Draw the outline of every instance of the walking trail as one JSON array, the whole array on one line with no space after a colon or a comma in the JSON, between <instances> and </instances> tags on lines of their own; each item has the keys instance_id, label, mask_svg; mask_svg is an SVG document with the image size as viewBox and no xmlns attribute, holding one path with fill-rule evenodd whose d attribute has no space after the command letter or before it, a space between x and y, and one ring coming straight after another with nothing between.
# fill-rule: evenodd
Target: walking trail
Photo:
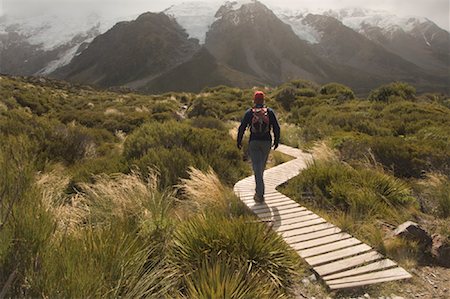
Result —
<instances>
[{"instance_id":1,"label":"walking trail","mask_svg":"<svg viewBox=\"0 0 450 299\"><path fill-rule=\"evenodd\" d=\"M273 229L280 234L283 238L312 268L321 278L331 290L343 289L411 278L410 274L393 261L386 258L368 245L360 241L312 212L301 206L288 197L276 191L276 187L296 176L312 161L312 156L292 147L280 145L278 151L296 158L295 159L265 171L264 178L266 193L264 203L255 203L253 199L255 184L254 176L247 177L234 185L234 192L258 217L265 221L270 221Z\"/></svg>"}]
</instances>

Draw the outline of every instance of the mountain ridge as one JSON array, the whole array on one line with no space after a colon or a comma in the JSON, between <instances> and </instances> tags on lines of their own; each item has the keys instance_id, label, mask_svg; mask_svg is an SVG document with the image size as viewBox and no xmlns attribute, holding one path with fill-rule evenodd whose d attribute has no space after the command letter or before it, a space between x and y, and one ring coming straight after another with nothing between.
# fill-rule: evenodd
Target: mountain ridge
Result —
<instances>
[{"instance_id":1,"label":"mountain ridge","mask_svg":"<svg viewBox=\"0 0 450 299\"><path fill-rule=\"evenodd\" d=\"M132 31L115 42L105 43L102 53L108 53L109 59L93 54L98 46L98 39L104 39L115 26L103 33L105 24L98 23L87 33L72 37L71 41L54 48L44 45L26 43L22 36L0 22L0 71L6 73L32 75L49 75L107 87L122 86L146 90L157 81L164 85L160 78L180 76L165 76L179 66L187 73L186 65L192 65L197 82L209 82L199 78L200 74L191 60L203 45L214 58L213 63L205 52L194 59L203 66L208 65L222 72L215 73L222 83L243 85L229 77L232 73L246 84L255 83L274 85L292 79L303 78L321 82L336 81L348 84L357 90L369 89L374 85L397 80L410 82L426 89L435 88L442 91L447 90L450 64L450 34L425 18L385 20L373 11L361 9L332 11L325 11L320 15L313 15L308 10L300 11L270 9L261 2L253 1L227 1L216 10L220 2L189 2L172 6L164 11L164 15L176 24L178 35L183 35L184 43L190 49L184 54L169 53L169 48L163 51L168 57L158 62L158 57L147 47L140 45L139 39L132 39ZM258 21L260 25L270 21L274 30L249 32L253 20L252 8L265 14ZM157 38L152 43L165 46L166 40ZM156 35L164 36L159 30L156 23L153 29ZM241 21L247 22L236 31L234 26ZM326 20L335 26L326 26L317 19ZM229 28L221 31L217 29L218 24ZM137 21L142 15L134 21L129 18L122 25ZM15 47L9 46L16 37ZM97 19L93 14L90 25ZM111 52L122 51L114 56ZM126 52L125 47L134 49ZM199 56L206 60L199 62ZM339 30L339 39L335 33ZM279 35L286 35L285 40ZM171 44L177 49L176 43Z\"/></svg>"}]
</instances>

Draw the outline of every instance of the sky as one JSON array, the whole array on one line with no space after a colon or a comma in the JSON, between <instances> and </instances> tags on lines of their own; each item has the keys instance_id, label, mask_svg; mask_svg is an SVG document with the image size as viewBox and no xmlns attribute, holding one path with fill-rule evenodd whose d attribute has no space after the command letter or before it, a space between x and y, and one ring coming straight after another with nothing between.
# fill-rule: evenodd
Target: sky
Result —
<instances>
[{"instance_id":1,"label":"sky","mask_svg":"<svg viewBox=\"0 0 450 299\"><path fill-rule=\"evenodd\" d=\"M450 24L449 17L450 13L450 0L338 0L259 0L263 3L270 7L276 7L307 8L311 9L320 8L328 8L332 9L352 7L359 7L382 10L386 10L399 16L419 16L426 17L434 22L442 28L450 31ZM93 10L99 10L116 16L131 14L138 14L147 11L161 11L173 4L184 2L187 0L0 0L0 15L12 13L21 13L29 15L34 15L40 12L55 10L78 12ZM209 0L216 2L218 0Z\"/></svg>"}]
</instances>

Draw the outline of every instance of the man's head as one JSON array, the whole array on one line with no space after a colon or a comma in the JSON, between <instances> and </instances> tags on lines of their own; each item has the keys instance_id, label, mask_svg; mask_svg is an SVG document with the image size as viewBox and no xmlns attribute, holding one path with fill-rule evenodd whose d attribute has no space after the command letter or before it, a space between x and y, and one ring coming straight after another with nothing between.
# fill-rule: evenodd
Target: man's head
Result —
<instances>
[{"instance_id":1,"label":"man's head","mask_svg":"<svg viewBox=\"0 0 450 299\"><path fill-rule=\"evenodd\" d=\"M265 96L263 92L261 91L256 91L254 95L254 103L258 105L259 104L264 104L264 100Z\"/></svg>"}]
</instances>

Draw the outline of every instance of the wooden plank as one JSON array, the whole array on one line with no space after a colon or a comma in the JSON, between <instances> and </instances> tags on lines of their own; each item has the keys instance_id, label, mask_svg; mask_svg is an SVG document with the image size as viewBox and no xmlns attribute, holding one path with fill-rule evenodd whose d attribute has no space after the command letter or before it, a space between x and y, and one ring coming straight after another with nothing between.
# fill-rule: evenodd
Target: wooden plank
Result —
<instances>
[{"instance_id":1,"label":"wooden plank","mask_svg":"<svg viewBox=\"0 0 450 299\"><path fill-rule=\"evenodd\" d=\"M255 186L255 177L251 176L244 179L235 184L233 191L249 208L283 237L285 241L305 259L332 289L339 289L411 277L406 271L396 266L395 262L384 258L368 246L339 229L276 190L278 186L295 177L312 161L312 155L304 153L301 150L281 145L278 150L295 158L288 162L265 171L264 183L266 192L264 204L255 203L253 199Z\"/></svg>"},{"instance_id":2,"label":"wooden plank","mask_svg":"<svg viewBox=\"0 0 450 299\"><path fill-rule=\"evenodd\" d=\"M326 220L325 220L321 218L316 218L318 219L314 219L298 223L293 224L283 225L278 227L274 227L274 229L275 231L280 233L298 229L324 223L327 223Z\"/></svg>"},{"instance_id":3,"label":"wooden plank","mask_svg":"<svg viewBox=\"0 0 450 299\"><path fill-rule=\"evenodd\" d=\"M327 281L328 284L333 285L343 284L350 283L366 281L374 279L379 279L391 277L396 277L401 276L401 277L410 275L407 271L400 267L396 267L396 268L385 270L365 274L332 280Z\"/></svg>"},{"instance_id":4,"label":"wooden plank","mask_svg":"<svg viewBox=\"0 0 450 299\"><path fill-rule=\"evenodd\" d=\"M330 280L361 274L377 271L390 268L398 265L394 262L388 259L383 259L383 260L372 263L368 265L364 266L338 273L323 277L323 280L327 281Z\"/></svg>"},{"instance_id":5,"label":"wooden plank","mask_svg":"<svg viewBox=\"0 0 450 299\"><path fill-rule=\"evenodd\" d=\"M282 202L296 203L296 202L285 196L281 195L276 195L278 196L265 196L264 201L264 203L269 204L277 203ZM241 199L241 201L242 201L247 205L255 204L256 203L253 196L252 196L245 199ZM258 202L257 204L263 204Z\"/></svg>"},{"instance_id":6,"label":"wooden plank","mask_svg":"<svg viewBox=\"0 0 450 299\"><path fill-rule=\"evenodd\" d=\"M356 245L361 243L362 242L355 238L350 238L348 239L347 239L328 244L308 249L303 250L298 252L301 257L304 258L315 256L329 252L337 251L337 250L348 247Z\"/></svg>"},{"instance_id":7,"label":"wooden plank","mask_svg":"<svg viewBox=\"0 0 450 299\"><path fill-rule=\"evenodd\" d=\"M338 233L340 234L335 234L316 239L308 241L305 242L305 241L298 243L291 244L292 247L297 250L304 250L310 248L319 246L347 239L352 237L352 236L346 233Z\"/></svg>"},{"instance_id":8,"label":"wooden plank","mask_svg":"<svg viewBox=\"0 0 450 299\"><path fill-rule=\"evenodd\" d=\"M239 193L238 196L239 198L244 199L253 199L253 197L255 193L254 189L252 190L251 190ZM270 198L271 197L282 196L286 196L282 194L275 190L276 191L266 191L266 192L265 196Z\"/></svg>"},{"instance_id":9,"label":"wooden plank","mask_svg":"<svg viewBox=\"0 0 450 299\"><path fill-rule=\"evenodd\" d=\"M253 211L258 214L258 213L272 211L276 210L280 211L287 210L299 207L301 206L296 203L277 203L279 204L275 204L263 205L259 207L255 207L255 208L251 210Z\"/></svg>"},{"instance_id":10,"label":"wooden plank","mask_svg":"<svg viewBox=\"0 0 450 299\"><path fill-rule=\"evenodd\" d=\"M265 199L264 203L266 204L283 203L281 202L297 203L286 197L277 197L279 198ZM248 206L256 204L257 205L263 205L263 203L256 203L253 198L243 201L247 206Z\"/></svg>"},{"instance_id":11,"label":"wooden plank","mask_svg":"<svg viewBox=\"0 0 450 299\"><path fill-rule=\"evenodd\" d=\"M339 233L342 231L340 229L336 227L331 227L333 228L330 228L315 232L289 237L284 238L285 241L289 244L293 245L298 243L317 239L323 237L328 236Z\"/></svg>"},{"instance_id":12,"label":"wooden plank","mask_svg":"<svg viewBox=\"0 0 450 299\"><path fill-rule=\"evenodd\" d=\"M303 216L299 216L294 218L288 219L284 219L284 218L274 223L274 225L280 226L283 225L293 224L302 222L306 221L320 218L320 216L308 211L311 214L307 214Z\"/></svg>"},{"instance_id":13,"label":"wooden plank","mask_svg":"<svg viewBox=\"0 0 450 299\"><path fill-rule=\"evenodd\" d=\"M267 192L264 196L266 201L270 200L277 199L281 198L290 200L294 202L293 200L286 196L278 192L277 193L273 193L267 194ZM243 195L239 196L241 200L246 201L248 201L253 200L254 196L254 191L247 195Z\"/></svg>"},{"instance_id":14,"label":"wooden plank","mask_svg":"<svg viewBox=\"0 0 450 299\"><path fill-rule=\"evenodd\" d=\"M335 262L321 266L315 267L314 270L316 272L321 276L325 276L329 274L345 270L373 261L378 260L383 258L383 256L373 250L372 252L367 253Z\"/></svg>"},{"instance_id":15,"label":"wooden plank","mask_svg":"<svg viewBox=\"0 0 450 299\"><path fill-rule=\"evenodd\" d=\"M279 205L281 206L275 205L266 205L265 207L261 207L253 209L252 210L256 215L263 213L271 212L275 213L287 210L289 210L300 207L298 204L283 204L283 203Z\"/></svg>"},{"instance_id":16,"label":"wooden plank","mask_svg":"<svg viewBox=\"0 0 450 299\"><path fill-rule=\"evenodd\" d=\"M329 286L331 290L338 290L357 287L364 286L381 283L384 282L394 281L413 278L412 277L409 273L403 275L387 277L374 279L363 281L348 283L344 284L330 285Z\"/></svg>"},{"instance_id":17,"label":"wooden plank","mask_svg":"<svg viewBox=\"0 0 450 299\"><path fill-rule=\"evenodd\" d=\"M248 208L249 208L252 210L262 209L277 205L289 205L295 203L295 202L288 200L284 199L280 199L280 200L271 201L262 203L258 203L254 201L253 200L247 203L248 202L244 202Z\"/></svg>"},{"instance_id":18,"label":"wooden plank","mask_svg":"<svg viewBox=\"0 0 450 299\"><path fill-rule=\"evenodd\" d=\"M324 224L320 224L313 226L311 226L299 229L283 232L280 234L284 237L282 238L288 238L294 236L306 234L315 232L326 229L332 228L336 227L328 223L322 223Z\"/></svg>"},{"instance_id":19,"label":"wooden plank","mask_svg":"<svg viewBox=\"0 0 450 299\"><path fill-rule=\"evenodd\" d=\"M273 219L272 223L273 223L274 226L279 225L279 222L282 221L289 221L303 216L304 215L309 215L314 214L310 211L306 210L302 210L302 211L296 213L283 215L283 217L278 217L277 219Z\"/></svg>"},{"instance_id":20,"label":"wooden plank","mask_svg":"<svg viewBox=\"0 0 450 299\"><path fill-rule=\"evenodd\" d=\"M279 216L290 214L294 214L301 211L306 211L306 208L302 207L297 207L299 208L294 208L289 210L277 211L267 213L263 213L257 215L260 217L264 217Z\"/></svg>"},{"instance_id":21,"label":"wooden plank","mask_svg":"<svg viewBox=\"0 0 450 299\"><path fill-rule=\"evenodd\" d=\"M372 250L373 249L369 246L365 244L361 244L355 246L336 251L308 258L305 258L306 262L312 266L314 266L326 263L354 255Z\"/></svg>"},{"instance_id":22,"label":"wooden plank","mask_svg":"<svg viewBox=\"0 0 450 299\"><path fill-rule=\"evenodd\" d=\"M254 210L253 212L257 215L265 214L269 213L272 215L283 215L287 214L292 213L293 210L297 209L301 209L301 207L297 204L291 204L293 205L282 206L280 207L272 206L268 209L262 209Z\"/></svg>"}]
</instances>

